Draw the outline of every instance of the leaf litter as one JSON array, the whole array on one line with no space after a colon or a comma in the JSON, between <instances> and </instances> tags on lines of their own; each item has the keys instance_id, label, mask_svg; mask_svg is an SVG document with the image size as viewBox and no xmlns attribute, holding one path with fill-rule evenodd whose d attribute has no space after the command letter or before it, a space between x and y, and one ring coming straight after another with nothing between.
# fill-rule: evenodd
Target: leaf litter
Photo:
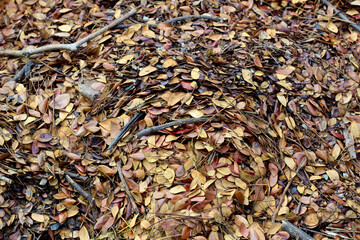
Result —
<instances>
[{"instance_id":1,"label":"leaf litter","mask_svg":"<svg viewBox=\"0 0 360 240\"><path fill-rule=\"evenodd\" d=\"M165 1L149 2L123 25L96 38L74 52L64 50L42 53L29 59L4 57L1 62L0 115L0 239L42 238L49 239L215 239L291 239L291 226L315 238L360 239L359 164L360 113L359 104L359 33L350 26L359 21L358 0L351 3L340 2L334 7L318 1L207 1ZM74 42L105 26L139 4L135 1L9 1L1 2L3 25L0 36L1 50L18 50L50 44ZM351 23L336 16L338 10L346 14Z\"/></svg>"}]
</instances>

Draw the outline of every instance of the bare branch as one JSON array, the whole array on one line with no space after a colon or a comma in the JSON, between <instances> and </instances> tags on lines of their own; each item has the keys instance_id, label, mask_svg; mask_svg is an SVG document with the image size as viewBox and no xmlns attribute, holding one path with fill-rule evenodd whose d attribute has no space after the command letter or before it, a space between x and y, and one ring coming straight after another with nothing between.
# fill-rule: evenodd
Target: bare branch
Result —
<instances>
[{"instance_id":1,"label":"bare branch","mask_svg":"<svg viewBox=\"0 0 360 240\"><path fill-rule=\"evenodd\" d=\"M39 53L51 51L68 50L75 52L78 50L79 46L80 46L86 42L100 35L110 29L113 28L123 21L135 14L138 8L133 8L133 9L123 16L108 25L93 33L84 38L81 39L74 43L70 44L53 44L44 46L37 48L32 49L14 50L8 50L0 51L0 56L10 56L19 57L28 56Z\"/></svg>"},{"instance_id":2,"label":"bare branch","mask_svg":"<svg viewBox=\"0 0 360 240\"><path fill-rule=\"evenodd\" d=\"M355 29L359 32L360 32L360 26L354 23L348 19L346 15L339 10L328 1L326 0L320 0L329 7L333 8L335 13L339 15L341 19L342 19L347 22Z\"/></svg>"},{"instance_id":3,"label":"bare branch","mask_svg":"<svg viewBox=\"0 0 360 240\"><path fill-rule=\"evenodd\" d=\"M113 148L129 130L134 123L135 125L135 123L138 119L144 115L144 113L142 112L137 112L124 128L121 131L111 143L108 147L106 152L110 153Z\"/></svg>"},{"instance_id":4,"label":"bare branch","mask_svg":"<svg viewBox=\"0 0 360 240\"><path fill-rule=\"evenodd\" d=\"M294 225L288 221L286 220L282 220L282 229L290 234L290 236L294 238L294 239L307 240L315 240L305 232Z\"/></svg>"},{"instance_id":5,"label":"bare branch","mask_svg":"<svg viewBox=\"0 0 360 240\"><path fill-rule=\"evenodd\" d=\"M22 77L24 74L25 76L25 81L28 78L31 72L31 69L34 64L35 63L31 60L27 62L24 66L11 80L12 81L16 81Z\"/></svg>"},{"instance_id":6,"label":"bare branch","mask_svg":"<svg viewBox=\"0 0 360 240\"><path fill-rule=\"evenodd\" d=\"M94 201L92 197L91 198L91 194L89 194L85 191L83 190L81 186L77 183L68 175L65 176L67 180L77 192L79 192L80 195L87 199L88 199L88 201L92 204Z\"/></svg>"},{"instance_id":7,"label":"bare branch","mask_svg":"<svg viewBox=\"0 0 360 240\"><path fill-rule=\"evenodd\" d=\"M157 126L147 128L142 130L135 135L139 138L159 131L166 128L176 126L192 123L197 123L209 121L212 118L208 117L202 117L198 118L192 118L179 120L167 123Z\"/></svg>"},{"instance_id":8,"label":"bare branch","mask_svg":"<svg viewBox=\"0 0 360 240\"><path fill-rule=\"evenodd\" d=\"M217 17L205 15L187 15L189 16L184 16L171 19L164 22L165 23L170 24L175 22L182 21L190 19L205 19L215 21L224 21L228 19L226 18ZM125 24L121 25L119 25L115 28L120 29L127 28L136 24ZM149 24L149 27L153 28L157 28L157 27L159 23L155 24ZM148 23L144 23L141 25L145 25Z\"/></svg>"}]
</instances>

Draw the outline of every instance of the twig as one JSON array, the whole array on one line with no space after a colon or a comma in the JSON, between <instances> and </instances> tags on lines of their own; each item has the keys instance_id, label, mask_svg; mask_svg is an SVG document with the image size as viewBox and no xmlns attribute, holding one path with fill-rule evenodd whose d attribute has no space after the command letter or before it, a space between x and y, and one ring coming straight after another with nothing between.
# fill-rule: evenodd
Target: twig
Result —
<instances>
[{"instance_id":1,"label":"twig","mask_svg":"<svg viewBox=\"0 0 360 240\"><path fill-rule=\"evenodd\" d=\"M187 15L189 16L184 16L171 19L164 22L162 23L165 23L170 24L175 22L180 21L191 19L205 19L214 21L218 21L227 20L227 18L216 17L212 16L202 15ZM136 24L122 24L124 25L119 25L115 28L120 29L127 28L132 26ZM153 28L157 28L159 23L155 23L157 24L148 24L149 27ZM141 25L145 25L148 23L144 23Z\"/></svg>"},{"instance_id":2,"label":"twig","mask_svg":"<svg viewBox=\"0 0 360 240\"><path fill-rule=\"evenodd\" d=\"M192 123L207 122L211 120L209 117L201 117L199 118L192 118L179 120L167 123L157 126L150 127L142 130L136 134L137 138L140 138L144 136L149 135L153 133L157 132L163 129L175 126L177 126Z\"/></svg>"},{"instance_id":3,"label":"twig","mask_svg":"<svg viewBox=\"0 0 360 240\"><path fill-rule=\"evenodd\" d=\"M128 186L125 178L122 172L122 166L121 161L120 159L117 163L117 168L120 179L124 187L126 193L128 197L130 202L131 202L133 208L137 214L140 213L140 212L132 195Z\"/></svg>"},{"instance_id":4,"label":"twig","mask_svg":"<svg viewBox=\"0 0 360 240\"><path fill-rule=\"evenodd\" d=\"M8 50L0 51L0 56L12 56L17 57L28 56L48 51L69 50L75 52L77 51L79 46L80 46L86 42L100 35L110 29L113 28L126 19L130 17L135 14L138 8L133 8L133 9L128 12L128 13L106 26L95 32L91 34L86 37L79 40L74 43L70 44L52 44L33 49L13 50Z\"/></svg>"},{"instance_id":5,"label":"twig","mask_svg":"<svg viewBox=\"0 0 360 240\"><path fill-rule=\"evenodd\" d=\"M282 220L282 229L290 234L292 238L303 240L315 240L305 232L294 225L288 221L286 220Z\"/></svg>"},{"instance_id":6,"label":"twig","mask_svg":"<svg viewBox=\"0 0 360 240\"><path fill-rule=\"evenodd\" d=\"M144 114L143 112L137 112L129 122L115 138L108 147L106 151L106 152L110 153L113 148L129 130L134 123L140 118L145 115Z\"/></svg>"},{"instance_id":7,"label":"twig","mask_svg":"<svg viewBox=\"0 0 360 240\"><path fill-rule=\"evenodd\" d=\"M341 18L342 19L346 21L355 29L359 32L360 32L360 26L354 23L348 19L346 15L339 10L328 1L326 0L320 0L329 7L332 7L333 8L335 13L339 15Z\"/></svg>"},{"instance_id":8,"label":"twig","mask_svg":"<svg viewBox=\"0 0 360 240\"><path fill-rule=\"evenodd\" d=\"M298 166L296 170L296 174L290 179L285 188L279 202L277 207L276 208L272 216L272 222L274 223L276 219L278 213L283 202L285 198L285 196L287 192L295 177L296 176L298 175L300 170L304 165L307 159L308 158L304 157L301 162Z\"/></svg>"},{"instance_id":9,"label":"twig","mask_svg":"<svg viewBox=\"0 0 360 240\"><path fill-rule=\"evenodd\" d=\"M4 181L10 184L12 184L13 180L12 180L8 178L3 175L0 175L0 180Z\"/></svg>"},{"instance_id":10,"label":"twig","mask_svg":"<svg viewBox=\"0 0 360 240\"><path fill-rule=\"evenodd\" d=\"M80 195L87 199L88 199L88 201L92 204L94 201L92 197L91 198L91 194L89 194L85 191L83 190L81 186L72 179L69 175L65 175L65 176L67 180L77 192L79 192Z\"/></svg>"},{"instance_id":11,"label":"twig","mask_svg":"<svg viewBox=\"0 0 360 240\"><path fill-rule=\"evenodd\" d=\"M31 72L31 68L35 65L33 61L31 60L27 62L24 66L11 80L12 81L16 81L22 77L24 74L25 76L25 81L28 78Z\"/></svg>"},{"instance_id":12,"label":"twig","mask_svg":"<svg viewBox=\"0 0 360 240\"><path fill-rule=\"evenodd\" d=\"M210 121L218 115L228 107L234 103L232 102L236 102L236 101L239 97L243 95L244 92L241 93L237 96L225 107L219 111L214 115L202 124L201 127L205 125L206 123Z\"/></svg>"},{"instance_id":13,"label":"twig","mask_svg":"<svg viewBox=\"0 0 360 240\"><path fill-rule=\"evenodd\" d=\"M65 174L73 178L76 178L85 182L88 178L84 176L82 176L78 174L70 172L65 170L64 173Z\"/></svg>"}]
</instances>

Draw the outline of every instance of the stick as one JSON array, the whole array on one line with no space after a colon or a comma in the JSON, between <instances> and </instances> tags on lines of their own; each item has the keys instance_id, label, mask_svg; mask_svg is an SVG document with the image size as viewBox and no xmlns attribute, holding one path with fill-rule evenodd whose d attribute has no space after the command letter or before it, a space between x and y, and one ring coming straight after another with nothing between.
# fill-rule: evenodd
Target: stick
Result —
<instances>
[{"instance_id":1,"label":"stick","mask_svg":"<svg viewBox=\"0 0 360 240\"><path fill-rule=\"evenodd\" d=\"M17 57L28 56L48 51L67 50L69 50L75 52L77 51L79 46L80 46L86 42L96 37L110 29L113 28L126 19L130 17L135 14L138 8L133 8L133 9L123 16L108 25L93 33L84 38L81 39L74 43L70 44L52 44L33 49L13 50L8 50L0 51L0 56L12 56Z\"/></svg>"},{"instance_id":2,"label":"stick","mask_svg":"<svg viewBox=\"0 0 360 240\"><path fill-rule=\"evenodd\" d=\"M121 131L111 143L108 147L106 151L106 152L110 153L112 148L115 146L128 131L131 127L138 119L144 115L144 113L142 112L137 112L129 122Z\"/></svg>"},{"instance_id":3,"label":"stick","mask_svg":"<svg viewBox=\"0 0 360 240\"><path fill-rule=\"evenodd\" d=\"M140 213L140 212L132 195L130 190L128 186L125 178L122 172L122 166L121 161L120 159L117 163L117 168L120 179L123 185L124 189L133 208L137 214Z\"/></svg>"},{"instance_id":4,"label":"stick","mask_svg":"<svg viewBox=\"0 0 360 240\"><path fill-rule=\"evenodd\" d=\"M142 130L136 134L137 138L140 138L144 136L149 135L153 133L157 132L163 129L175 126L177 126L192 123L196 123L209 121L211 119L208 117L202 117L198 118L192 118L179 120L167 123L157 126L150 127Z\"/></svg>"},{"instance_id":5,"label":"stick","mask_svg":"<svg viewBox=\"0 0 360 240\"><path fill-rule=\"evenodd\" d=\"M355 29L359 32L360 32L360 26L356 24L349 20L345 14L344 14L329 2L330 1L324 0L320 0L329 7L332 7L333 8L335 13L339 15L342 19L346 21Z\"/></svg>"},{"instance_id":6,"label":"stick","mask_svg":"<svg viewBox=\"0 0 360 240\"><path fill-rule=\"evenodd\" d=\"M170 24L175 22L180 21L191 19L206 19L210 20L217 21L227 20L227 18L216 17L212 16L202 15L187 15L189 16L184 16L171 19L164 22L162 23L165 23ZM132 26L136 24L122 24L124 25L119 25L115 28L120 29L127 28ZM148 24L149 27L153 28L157 28L159 23L155 23L157 24ZM147 23L143 23L142 25L147 25Z\"/></svg>"},{"instance_id":7,"label":"stick","mask_svg":"<svg viewBox=\"0 0 360 240\"><path fill-rule=\"evenodd\" d=\"M89 202L92 203L94 202L93 197L92 199L91 194L89 194L85 191L83 190L81 186L77 183L68 175L65 176L67 180L77 192L79 192L80 195L87 199L88 199Z\"/></svg>"},{"instance_id":8,"label":"stick","mask_svg":"<svg viewBox=\"0 0 360 240\"><path fill-rule=\"evenodd\" d=\"M286 186L282 195L280 199L280 201L274 212L272 216L272 223L274 223L276 219L277 215L284 200L286 194L295 177L296 176L298 175L301 168L302 168L306 161L306 158L304 157L301 162L299 166L298 166L296 170L296 174L290 179Z\"/></svg>"},{"instance_id":9,"label":"stick","mask_svg":"<svg viewBox=\"0 0 360 240\"><path fill-rule=\"evenodd\" d=\"M0 175L0 180L4 181L10 184L12 184L13 180L12 180L8 178L3 175Z\"/></svg>"},{"instance_id":10,"label":"stick","mask_svg":"<svg viewBox=\"0 0 360 240\"><path fill-rule=\"evenodd\" d=\"M294 225L288 221L286 220L282 220L282 229L289 233L293 238L303 240L315 240L305 232Z\"/></svg>"},{"instance_id":11,"label":"stick","mask_svg":"<svg viewBox=\"0 0 360 240\"><path fill-rule=\"evenodd\" d=\"M31 60L27 62L24 66L10 81L16 81L22 77L24 74L25 76L25 81L28 78L31 72L31 68L35 65L33 61Z\"/></svg>"},{"instance_id":12,"label":"stick","mask_svg":"<svg viewBox=\"0 0 360 240\"><path fill-rule=\"evenodd\" d=\"M80 180L85 182L88 178L84 176L82 176L78 174L70 172L65 170L64 173L65 174L73 178L76 178Z\"/></svg>"}]
</instances>

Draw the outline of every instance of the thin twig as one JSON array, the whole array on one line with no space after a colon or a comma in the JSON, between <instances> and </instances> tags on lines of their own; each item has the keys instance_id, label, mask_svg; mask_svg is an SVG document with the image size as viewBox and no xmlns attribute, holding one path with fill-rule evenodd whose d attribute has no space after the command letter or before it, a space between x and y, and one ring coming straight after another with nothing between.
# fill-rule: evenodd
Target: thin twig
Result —
<instances>
[{"instance_id":1,"label":"thin twig","mask_svg":"<svg viewBox=\"0 0 360 240\"><path fill-rule=\"evenodd\" d=\"M305 232L294 225L288 221L286 220L282 220L282 229L290 234L290 236L296 239L303 240L315 240Z\"/></svg>"},{"instance_id":2,"label":"thin twig","mask_svg":"<svg viewBox=\"0 0 360 240\"><path fill-rule=\"evenodd\" d=\"M184 16L171 19L164 22L162 23L165 23L170 24L175 22L182 21L190 19L205 19L215 21L224 21L228 19L226 18L218 17L203 15L187 15L189 16ZM122 24L124 25L119 25L115 28L120 29L127 28L132 26L136 24ZM159 23L155 23L157 24L148 24L149 27L153 28L157 28ZM142 25L147 25L147 23L143 23Z\"/></svg>"},{"instance_id":3,"label":"thin twig","mask_svg":"<svg viewBox=\"0 0 360 240\"><path fill-rule=\"evenodd\" d=\"M85 191L83 190L81 186L72 179L69 175L65 175L65 176L67 180L77 192L79 192L80 195L87 199L88 199L88 201L92 204L94 201L91 195L92 194L89 194Z\"/></svg>"},{"instance_id":4,"label":"thin twig","mask_svg":"<svg viewBox=\"0 0 360 240\"><path fill-rule=\"evenodd\" d=\"M192 118L179 120L167 123L157 126L150 127L142 130L136 134L137 138L140 138L144 136L149 135L153 133L157 132L163 129L175 126L178 126L186 124L193 123L207 122L211 120L213 120L208 117L202 117L198 118Z\"/></svg>"},{"instance_id":5,"label":"thin twig","mask_svg":"<svg viewBox=\"0 0 360 240\"><path fill-rule=\"evenodd\" d=\"M301 162L298 166L295 173L296 173L289 181L286 186L281 197L277 207L276 208L272 216L272 222L274 223L276 220L277 215L283 202L285 198L285 196L287 192L295 177L296 176L298 175L302 167L304 167L305 163L308 160L306 159L308 158L304 157Z\"/></svg>"},{"instance_id":6,"label":"thin twig","mask_svg":"<svg viewBox=\"0 0 360 240\"><path fill-rule=\"evenodd\" d=\"M131 203L133 208L137 214L140 213L140 212L132 195L130 190L128 186L125 178L122 172L122 166L121 161L120 159L117 163L117 168L119 176L129 200Z\"/></svg>"},{"instance_id":7,"label":"thin twig","mask_svg":"<svg viewBox=\"0 0 360 240\"><path fill-rule=\"evenodd\" d=\"M12 180L8 178L3 175L0 175L0 180L4 181L10 184L12 184L13 180Z\"/></svg>"},{"instance_id":8,"label":"thin twig","mask_svg":"<svg viewBox=\"0 0 360 240\"><path fill-rule=\"evenodd\" d=\"M333 8L335 13L339 15L341 18L347 22L355 29L359 32L360 32L360 26L354 23L348 19L346 15L339 10L328 1L326 0L320 0L329 7Z\"/></svg>"},{"instance_id":9,"label":"thin twig","mask_svg":"<svg viewBox=\"0 0 360 240\"><path fill-rule=\"evenodd\" d=\"M205 125L206 123L210 121L218 115L228 107L234 103L239 97L243 95L244 92L241 93L237 96L225 107L219 111L206 121L201 125L201 127Z\"/></svg>"},{"instance_id":10,"label":"thin twig","mask_svg":"<svg viewBox=\"0 0 360 240\"><path fill-rule=\"evenodd\" d=\"M81 45L98 36L112 28L113 28L126 19L130 17L135 14L138 8L134 8L131 10L126 14L108 25L93 33L84 38L81 39L74 43L70 44L52 44L32 49L12 50L8 50L0 51L0 56L11 56L18 57L29 56L31 55L49 51L68 50L75 52L76 52Z\"/></svg>"}]
</instances>

